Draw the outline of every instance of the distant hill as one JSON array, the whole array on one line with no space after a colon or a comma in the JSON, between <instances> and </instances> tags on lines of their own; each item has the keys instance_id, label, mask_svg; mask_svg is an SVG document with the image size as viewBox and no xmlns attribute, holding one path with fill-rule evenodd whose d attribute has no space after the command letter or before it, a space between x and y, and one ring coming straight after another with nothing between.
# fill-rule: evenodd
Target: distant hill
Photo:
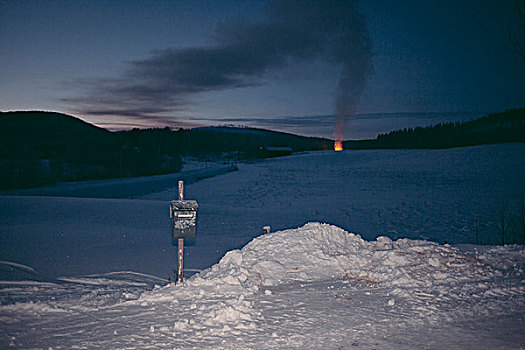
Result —
<instances>
[{"instance_id":1,"label":"distant hill","mask_svg":"<svg viewBox=\"0 0 525 350\"><path fill-rule=\"evenodd\" d=\"M254 128L224 127L203 127L189 130L182 130L180 133L184 142L184 146L185 154L195 155L216 154L221 153L240 160L247 160L260 158L271 157L272 153L267 150L272 147L290 147L294 152L333 149L333 141L322 138L300 136L287 133Z\"/></svg>"},{"instance_id":2,"label":"distant hill","mask_svg":"<svg viewBox=\"0 0 525 350\"><path fill-rule=\"evenodd\" d=\"M152 175L176 172L182 168L182 157L193 157L205 160L219 160L232 163L288 154L292 152L333 149L333 141L322 138L306 137L280 132L251 128L225 127L206 127L175 131L168 128L113 132L100 128L68 115L58 113L33 111L29 112L0 112L0 189L36 187L64 181ZM416 148L444 148L505 142L525 142L525 109L515 109L462 123L445 123L429 127L404 129L380 135L375 140L344 141L344 149Z\"/></svg>"},{"instance_id":3,"label":"distant hill","mask_svg":"<svg viewBox=\"0 0 525 350\"><path fill-rule=\"evenodd\" d=\"M80 161L88 157L95 147L95 151L101 151L111 144L111 132L67 115L53 112L9 112L0 114L0 135L2 147L0 154L1 158L15 158L22 159L63 157L70 160Z\"/></svg>"},{"instance_id":4,"label":"distant hill","mask_svg":"<svg viewBox=\"0 0 525 350\"><path fill-rule=\"evenodd\" d=\"M427 149L447 148L510 142L525 142L525 108L508 110L501 113L497 113L466 122L442 123L426 127L407 128L379 135L375 140L349 141L344 142L344 149L383 149L387 148L408 149L420 148Z\"/></svg>"},{"instance_id":5,"label":"distant hill","mask_svg":"<svg viewBox=\"0 0 525 350\"><path fill-rule=\"evenodd\" d=\"M215 160L219 159L232 162L257 159L274 156L280 154L266 150L272 146L286 146L295 152L310 150L328 149L332 147L332 141L326 139L303 137L290 134L250 128L211 127L172 131L168 128L112 132L92 125L74 117L60 113L32 111L30 112L0 112L0 188L20 188L35 187L65 181L76 181L90 179L152 175L180 171L182 164L181 157L188 156L203 159Z\"/></svg>"},{"instance_id":6,"label":"distant hill","mask_svg":"<svg viewBox=\"0 0 525 350\"><path fill-rule=\"evenodd\" d=\"M106 130L85 122L80 119L65 114L54 112L32 111L18 111L16 112L0 112L0 127L1 125L0 134L5 135L8 130L14 133L23 132L39 137L44 135L53 136L61 136L65 132L73 134L72 136L98 136L111 133Z\"/></svg>"},{"instance_id":7,"label":"distant hill","mask_svg":"<svg viewBox=\"0 0 525 350\"><path fill-rule=\"evenodd\" d=\"M13 188L38 186L58 181L77 180L107 177L114 173L111 153L117 149L117 144L109 131L102 129L76 118L61 113L31 111L33 112L14 112L0 113L0 188Z\"/></svg>"}]
</instances>

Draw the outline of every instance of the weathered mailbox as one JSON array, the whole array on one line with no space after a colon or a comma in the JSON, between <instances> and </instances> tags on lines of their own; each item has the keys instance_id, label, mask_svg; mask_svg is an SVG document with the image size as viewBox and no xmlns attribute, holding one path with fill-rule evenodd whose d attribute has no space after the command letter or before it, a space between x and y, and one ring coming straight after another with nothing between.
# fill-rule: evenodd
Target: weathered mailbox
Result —
<instances>
[{"instance_id":1,"label":"weathered mailbox","mask_svg":"<svg viewBox=\"0 0 525 350\"><path fill-rule=\"evenodd\" d=\"M171 200L170 203L170 212L171 214L173 227L172 232L172 238L195 238L196 230L196 222L198 206L197 202L194 200Z\"/></svg>"}]
</instances>

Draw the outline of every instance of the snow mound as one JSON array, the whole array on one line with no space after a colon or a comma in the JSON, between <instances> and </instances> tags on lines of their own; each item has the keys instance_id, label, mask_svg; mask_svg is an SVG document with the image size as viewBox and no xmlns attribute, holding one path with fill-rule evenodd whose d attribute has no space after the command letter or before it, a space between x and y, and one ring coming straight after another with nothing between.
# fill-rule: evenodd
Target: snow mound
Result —
<instances>
[{"instance_id":1,"label":"snow mound","mask_svg":"<svg viewBox=\"0 0 525 350\"><path fill-rule=\"evenodd\" d=\"M376 241L367 242L357 235L331 225L318 223L310 223L300 228L281 231L257 237L241 249L228 252L216 265L189 279L182 285L169 285L143 294L136 302L144 306L162 301L172 303L175 308L180 303L191 309L191 318L185 319L183 315L172 326L173 333L202 331L207 334L222 334L226 332L253 329L262 317L249 297L259 291L279 284L297 281L345 280L349 283L398 287L429 286L458 281L481 280L495 276L499 272L473 256L447 245L443 246L432 242L403 239L393 241L386 237L378 237Z\"/></svg>"},{"instance_id":2,"label":"snow mound","mask_svg":"<svg viewBox=\"0 0 525 350\"><path fill-rule=\"evenodd\" d=\"M393 241L387 237L378 237L376 241L365 241L358 235L350 233L336 226L318 223L310 223L300 228L281 231L258 237L241 249L228 252L219 263L195 277L194 281L219 279L229 283L233 281L250 286L271 286L294 280L308 281L339 278L345 278L357 283L384 284L396 286L408 286L429 285L440 283L445 280L449 283L453 280L462 281L492 277L498 272L483 261L450 246L427 241L403 239Z\"/></svg>"}]
</instances>

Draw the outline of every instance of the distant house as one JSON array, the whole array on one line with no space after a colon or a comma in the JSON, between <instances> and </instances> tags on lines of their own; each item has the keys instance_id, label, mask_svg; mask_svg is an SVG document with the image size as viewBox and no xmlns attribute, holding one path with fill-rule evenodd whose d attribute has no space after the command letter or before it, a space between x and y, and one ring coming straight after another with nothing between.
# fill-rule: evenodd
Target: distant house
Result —
<instances>
[{"instance_id":1,"label":"distant house","mask_svg":"<svg viewBox=\"0 0 525 350\"><path fill-rule=\"evenodd\" d=\"M294 150L290 147L286 146L268 146L264 147L260 147L262 152L265 157L275 157L291 155L293 151Z\"/></svg>"}]
</instances>

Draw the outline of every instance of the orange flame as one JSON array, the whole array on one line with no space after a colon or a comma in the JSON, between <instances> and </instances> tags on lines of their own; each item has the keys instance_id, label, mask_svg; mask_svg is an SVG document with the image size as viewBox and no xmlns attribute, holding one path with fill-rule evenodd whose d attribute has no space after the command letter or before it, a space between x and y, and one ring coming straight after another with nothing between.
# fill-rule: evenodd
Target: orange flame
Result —
<instances>
[{"instance_id":1,"label":"orange flame","mask_svg":"<svg viewBox=\"0 0 525 350\"><path fill-rule=\"evenodd\" d=\"M337 151L342 151L343 149L342 141L338 140L337 139L334 143L334 150Z\"/></svg>"}]
</instances>

